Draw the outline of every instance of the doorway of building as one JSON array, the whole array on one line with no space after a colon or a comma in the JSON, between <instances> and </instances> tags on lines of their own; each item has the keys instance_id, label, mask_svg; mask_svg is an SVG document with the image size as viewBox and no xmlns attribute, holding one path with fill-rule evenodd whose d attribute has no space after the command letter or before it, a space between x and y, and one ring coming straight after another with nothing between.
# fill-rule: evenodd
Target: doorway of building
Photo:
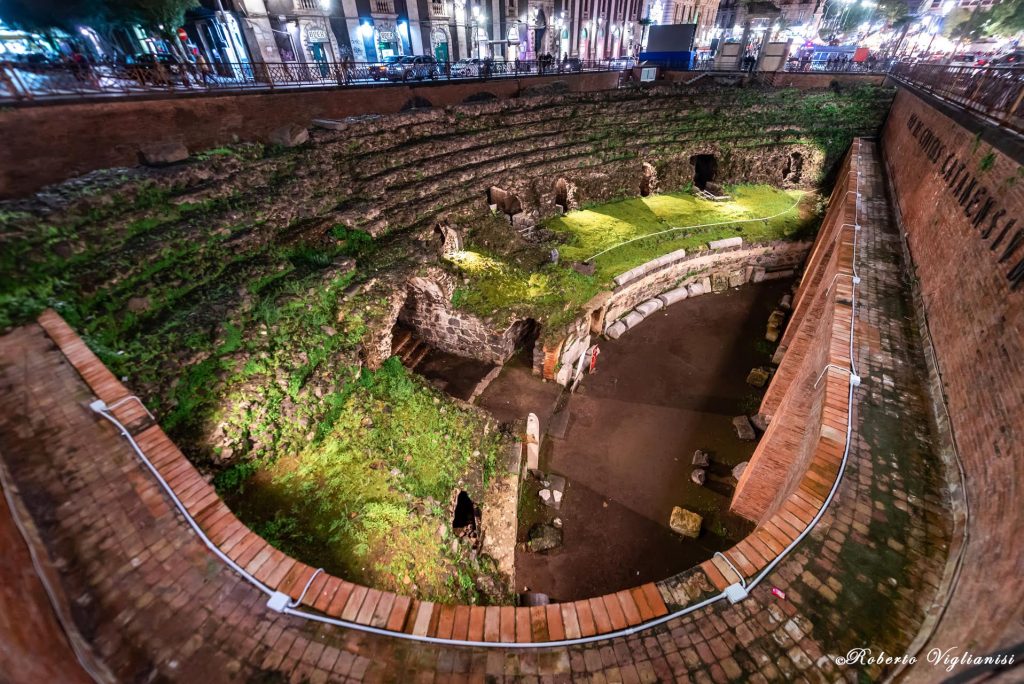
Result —
<instances>
[{"instance_id":1,"label":"doorway of building","mask_svg":"<svg viewBox=\"0 0 1024 684\"><path fill-rule=\"evenodd\" d=\"M329 67L326 52L322 43L310 43L310 50L313 60L316 64L321 78L326 78L329 73Z\"/></svg>"}]
</instances>

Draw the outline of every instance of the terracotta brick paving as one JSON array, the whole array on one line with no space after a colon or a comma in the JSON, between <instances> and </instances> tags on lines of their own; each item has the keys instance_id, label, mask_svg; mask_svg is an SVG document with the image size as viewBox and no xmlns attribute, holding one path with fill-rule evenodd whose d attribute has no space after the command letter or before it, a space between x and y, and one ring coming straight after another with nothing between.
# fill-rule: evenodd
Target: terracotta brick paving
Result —
<instances>
[{"instance_id":1,"label":"terracotta brick paving","mask_svg":"<svg viewBox=\"0 0 1024 684\"><path fill-rule=\"evenodd\" d=\"M858 671L838 668L830 658L860 645L898 655L912 641L936 593L949 525L940 492L941 468L930 452L921 370L898 262L899 244L884 199L874 144L862 148L861 277L857 356L864 382L856 391L855 432L847 475L821 524L743 603L721 603L632 636L575 647L516 650L429 645L308 622L266 610L264 595L238 578L202 545L122 438L88 411L94 393L37 324L0 338L0 451L61 579L80 632L119 679L126 680L309 681L590 681L594 682L856 680ZM496 608L444 609L325 578L306 603L405 632L504 641L593 634L657 615L656 597L643 589L539 610ZM306 566L289 563L233 524L193 469L165 472L186 489L176 489L235 560L292 592L300 591L311 574ZM816 500L810 493L803 505L790 504L732 557L759 566L810 516ZM157 436L144 413L125 404L120 414L140 435ZM85 378L95 388L116 378ZM396 610L407 616L402 625L391 622ZM707 571L710 579L721 579L721 568ZM772 595L773 586L785 592L785 600ZM868 668L872 679L884 673L878 668Z\"/></svg>"}]
</instances>

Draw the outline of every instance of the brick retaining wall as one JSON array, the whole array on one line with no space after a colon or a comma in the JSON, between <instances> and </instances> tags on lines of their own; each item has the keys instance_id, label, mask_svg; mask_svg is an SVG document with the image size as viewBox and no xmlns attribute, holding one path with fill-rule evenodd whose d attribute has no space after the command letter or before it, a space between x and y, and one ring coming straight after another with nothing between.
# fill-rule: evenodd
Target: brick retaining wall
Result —
<instances>
[{"instance_id":1,"label":"brick retaining wall","mask_svg":"<svg viewBox=\"0 0 1024 684\"><path fill-rule=\"evenodd\" d=\"M313 89L257 93L184 95L148 100L106 99L100 102L65 103L9 108L0 113L0 136L5 141L0 151L0 198L28 194L47 184L102 168L137 165L141 143L180 142L193 152L235 142L266 140L272 131L288 124L308 125L313 118L340 118L370 114L397 114L416 98L423 98L436 108L459 104L471 96L489 93L500 99L516 98L530 89L561 82L570 93L612 89L618 85L619 72L600 72L572 75L421 85L392 85L376 87Z\"/></svg>"},{"instance_id":2,"label":"brick retaining wall","mask_svg":"<svg viewBox=\"0 0 1024 684\"><path fill-rule=\"evenodd\" d=\"M1024 506L1024 325L1024 281L1014 290L1006 275L1024 258L1024 243L1006 255L1008 245L1024 226L1024 184L1020 165L992 144L1001 134L980 124L973 128L938 111L910 91L900 89L883 133L883 150L894 200L901 218L923 304L955 442L966 476L966 493L969 509L967 546L954 595L931 643L968 649L977 655L1014 644L1020 639L1024 610L1019 587L1024 558L1019 512ZM1001 592L1017 586L1015 594Z\"/></svg>"}]
</instances>

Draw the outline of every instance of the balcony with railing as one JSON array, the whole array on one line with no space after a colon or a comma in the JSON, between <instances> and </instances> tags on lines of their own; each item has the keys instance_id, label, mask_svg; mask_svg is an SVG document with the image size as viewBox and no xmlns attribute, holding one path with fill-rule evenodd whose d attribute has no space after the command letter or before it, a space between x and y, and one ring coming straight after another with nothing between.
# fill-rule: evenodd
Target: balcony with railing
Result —
<instances>
[{"instance_id":1,"label":"balcony with railing","mask_svg":"<svg viewBox=\"0 0 1024 684\"><path fill-rule=\"evenodd\" d=\"M431 16L439 18L447 18L449 15L447 7L448 7L447 3L443 0L432 0L431 5Z\"/></svg>"},{"instance_id":2,"label":"balcony with railing","mask_svg":"<svg viewBox=\"0 0 1024 684\"><path fill-rule=\"evenodd\" d=\"M372 5L371 5L373 13L392 15L396 14L394 0L373 0Z\"/></svg>"},{"instance_id":3,"label":"balcony with railing","mask_svg":"<svg viewBox=\"0 0 1024 684\"><path fill-rule=\"evenodd\" d=\"M313 10L322 10L323 8L320 3L320 0L294 0L294 8L297 10L302 10L306 11Z\"/></svg>"}]
</instances>

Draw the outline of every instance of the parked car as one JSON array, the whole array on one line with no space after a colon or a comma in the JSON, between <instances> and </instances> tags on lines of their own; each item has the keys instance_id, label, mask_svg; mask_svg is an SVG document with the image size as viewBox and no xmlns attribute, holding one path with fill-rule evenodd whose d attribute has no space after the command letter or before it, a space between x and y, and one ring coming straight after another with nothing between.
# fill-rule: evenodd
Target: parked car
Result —
<instances>
[{"instance_id":1,"label":"parked car","mask_svg":"<svg viewBox=\"0 0 1024 684\"><path fill-rule=\"evenodd\" d=\"M369 70L369 75L375 82L388 77L388 71L390 66L394 63L399 60L400 56L387 56L382 62L370 65Z\"/></svg>"},{"instance_id":2,"label":"parked car","mask_svg":"<svg viewBox=\"0 0 1024 684\"><path fill-rule=\"evenodd\" d=\"M454 63L451 68L451 73L452 77L479 77L482 61L476 57L471 59L461 59Z\"/></svg>"},{"instance_id":3,"label":"parked car","mask_svg":"<svg viewBox=\"0 0 1024 684\"><path fill-rule=\"evenodd\" d=\"M429 55L422 55L418 56L404 56L389 65L387 77L392 81L422 80L426 78L437 79L440 75L440 69L434 57Z\"/></svg>"},{"instance_id":4,"label":"parked car","mask_svg":"<svg viewBox=\"0 0 1024 684\"><path fill-rule=\"evenodd\" d=\"M569 57L559 63L559 71L566 72L581 72L583 69L582 61L577 57Z\"/></svg>"},{"instance_id":5,"label":"parked car","mask_svg":"<svg viewBox=\"0 0 1024 684\"><path fill-rule=\"evenodd\" d=\"M1024 66L1024 50L1017 49L1000 54L992 58L990 64L994 66L1013 67L1017 67Z\"/></svg>"},{"instance_id":6,"label":"parked car","mask_svg":"<svg viewBox=\"0 0 1024 684\"><path fill-rule=\"evenodd\" d=\"M176 57L170 54L161 54L141 53L134 55L131 59L131 69L140 83L151 83L159 85L173 83L181 83L187 85L189 81L187 67L180 62Z\"/></svg>"}]
</instances>

